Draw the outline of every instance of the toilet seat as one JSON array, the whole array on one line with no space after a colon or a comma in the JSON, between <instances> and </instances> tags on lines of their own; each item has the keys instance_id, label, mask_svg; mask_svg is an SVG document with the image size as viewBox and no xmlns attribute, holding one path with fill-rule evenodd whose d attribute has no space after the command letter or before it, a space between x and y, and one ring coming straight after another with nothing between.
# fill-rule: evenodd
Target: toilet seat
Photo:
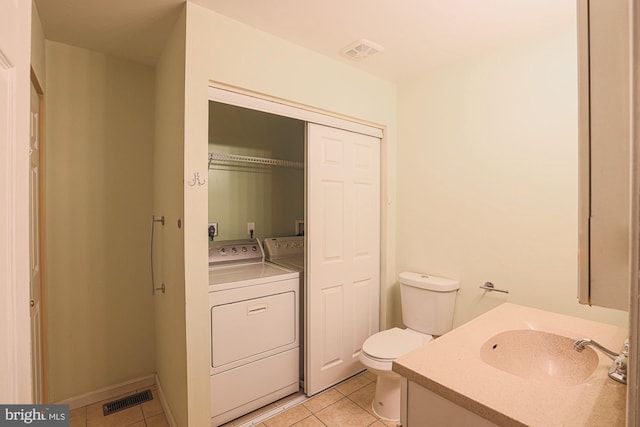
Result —
<instances>
[{"instance_id":1,"label":"toilet seat","mask_svg":"<svg viewBox=\"0 0 640 427\"><path fill-rule=\"evenodd\" d=\"M423 334L406 329L394 327L390 329L379 332L369 337L363 344L362 349L366 356L374 360L381 362L391 362L397 358L421 346L433 338L429 335Z\"/></svg>"}]
</instances>

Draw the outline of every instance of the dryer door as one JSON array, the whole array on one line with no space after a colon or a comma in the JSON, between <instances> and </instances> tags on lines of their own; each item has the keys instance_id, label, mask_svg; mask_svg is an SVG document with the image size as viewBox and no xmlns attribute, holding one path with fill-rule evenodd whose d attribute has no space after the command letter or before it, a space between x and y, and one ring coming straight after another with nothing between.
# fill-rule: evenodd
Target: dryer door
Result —
<instances>
[{"instance_id":1,"label":"dryer door","mask_svg":"<svg viewBox=\"0 0 640 427\"><path fill-rule=\"evenodd\" d=\"M218 372L225 370L237 365L233 362L250 362L256 357L262 357L288 349L292 344L296 344L296 292L291 291L283 293L218 305L211 307L211 326L212 340L211 359L212 367Z\"/></svg>"}]
</instances>

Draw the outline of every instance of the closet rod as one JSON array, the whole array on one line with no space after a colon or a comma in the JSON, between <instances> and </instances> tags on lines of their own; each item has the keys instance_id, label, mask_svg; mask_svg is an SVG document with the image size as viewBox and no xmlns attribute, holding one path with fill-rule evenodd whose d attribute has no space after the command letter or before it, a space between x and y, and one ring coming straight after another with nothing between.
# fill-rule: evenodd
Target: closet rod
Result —
<instances>
[{"instance_id":1,"label":"closet rod","mask_svg":"<svg viewBox=\"0 0 640 427\"><path fill-rule=\"evenodd\" d=\"M268 158L238 155L214 152L209 152L208 155L209 166L210 168L213 161L221 161L236 162L258 164L276 166L282 166L296 168L304 168L304 163L296 161L274 159Z\"/></svg>"}]
</instances>

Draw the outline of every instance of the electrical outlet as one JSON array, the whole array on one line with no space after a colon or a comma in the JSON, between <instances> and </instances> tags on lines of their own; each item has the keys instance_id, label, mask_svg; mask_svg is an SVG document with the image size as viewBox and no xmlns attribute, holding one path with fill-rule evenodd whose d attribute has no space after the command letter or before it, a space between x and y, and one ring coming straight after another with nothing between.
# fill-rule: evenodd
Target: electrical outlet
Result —
<instances>
[{"instance_id":1,"label":"electrical outlet","mask_svg":"<svg viewBox=\"0 0 640 427\"><path fill-rule=\"evenodd\" d=\"M211 222L213 223L208 223L208 230L209 240L212 241L213 241L213 237L217 237L219 233L218 224L217 222Z\"/></svg>"},{"instance_id":2,"label":"electrical outlet","mask_svg":"<svg viewBox=\"0 0 640 427\"><path fill-rule=\"evenodd\" d=\"M247 225L247 234L250 236L255 235L255 223L253 222L248 222Z\"/></svg>"}]
</instances>

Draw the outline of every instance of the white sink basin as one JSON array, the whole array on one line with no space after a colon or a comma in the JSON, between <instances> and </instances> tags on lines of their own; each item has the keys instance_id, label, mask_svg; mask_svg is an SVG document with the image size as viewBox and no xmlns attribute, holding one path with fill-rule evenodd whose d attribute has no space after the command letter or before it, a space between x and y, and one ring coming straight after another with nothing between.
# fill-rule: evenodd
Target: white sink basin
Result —
<instances>
[{"instance_id":1,"label":"white sink basin","mask_svg":"<svg viewBox=\"0 0 640 427\"><path fill-rule=\"evenodd\" d=\"M546 332L526 329L527 330L511 330L500 333L487 340L480 349L481 360L487 364L493 367L525 379L550 382L566 385L577 385L585 382L595 370L599 362L598 356L594 350L587 347L583 352L578 352L573 349L574 339Z\"/></svg>"}]
</instances>

